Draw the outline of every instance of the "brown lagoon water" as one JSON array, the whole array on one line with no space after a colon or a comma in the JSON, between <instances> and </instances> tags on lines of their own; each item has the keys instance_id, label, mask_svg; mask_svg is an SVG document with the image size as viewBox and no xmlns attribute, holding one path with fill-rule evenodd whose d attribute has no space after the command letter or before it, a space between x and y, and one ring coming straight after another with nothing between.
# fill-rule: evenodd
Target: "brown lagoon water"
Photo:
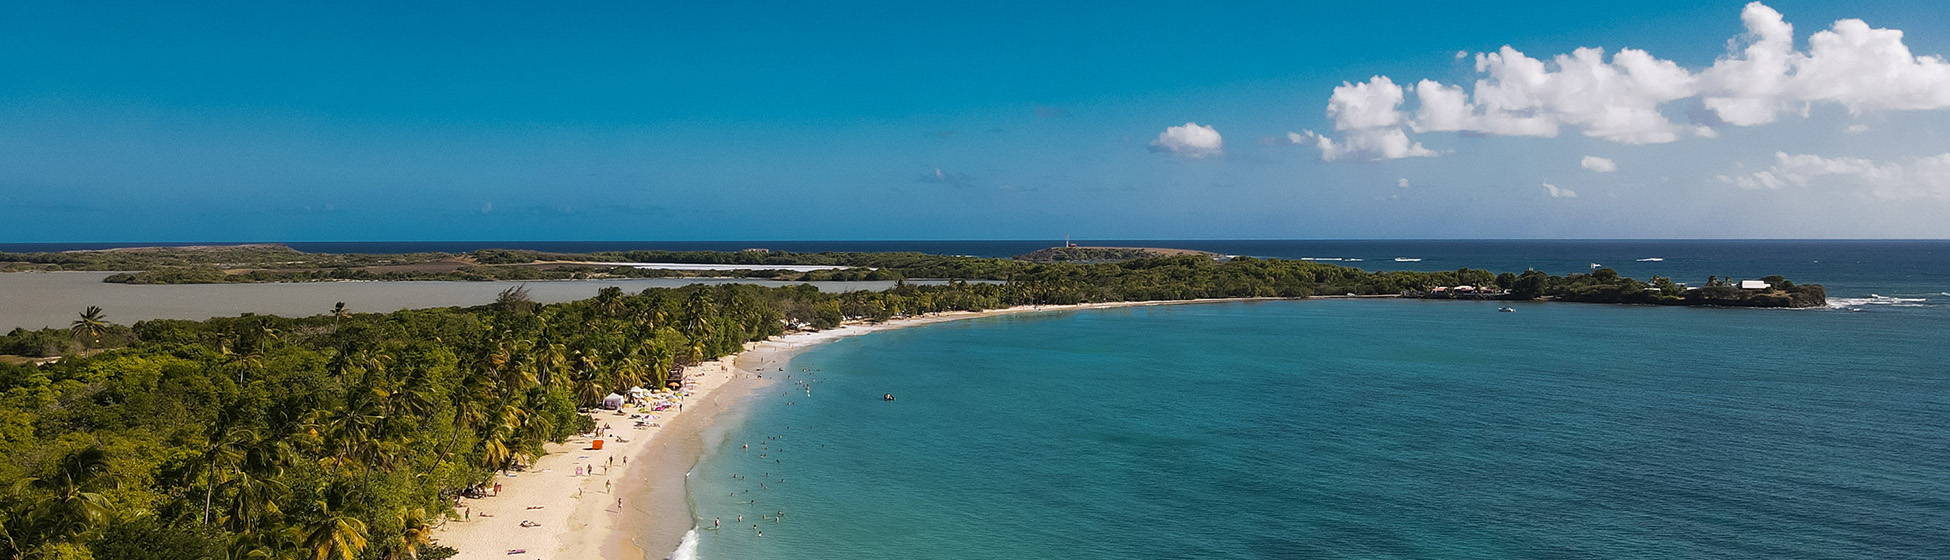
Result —
<instances>
[{"instance_id":1,"label":"brown lagoon water","mask_svg":"<svg viewBox=\"0 0 1950 560\"><path fill-rule=\"evenodd\" d=\"M355 312L390 312L402 309L481 305L489 302L501 291L525 282L464 282L457 281L162 285L137 285L102 283L112 272L57 272L49 273L0 273L0 331L21 328L66 327L83 308L100 305L113 323L128 324L147 319L202 319L247 313L306 316L326 313L339 301ZM591 298L603 287L617 286L629 293L652 287L677 287L692 284L747 283L768 286L785 286L799 283L760 280L692 279L632 279L526 282L531 298L544 304ZM893 285L892 281L859 281L851 282L808 282L824 291L883 290Z\"/></svg>"}]
</instances>

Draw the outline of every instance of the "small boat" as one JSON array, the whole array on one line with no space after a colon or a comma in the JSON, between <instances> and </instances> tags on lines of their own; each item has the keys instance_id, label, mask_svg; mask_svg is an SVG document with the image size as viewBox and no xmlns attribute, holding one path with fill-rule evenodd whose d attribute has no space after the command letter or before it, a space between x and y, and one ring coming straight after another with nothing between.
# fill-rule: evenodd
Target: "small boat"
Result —
<instances>
[{"instance_id":1,"label":"small boat","mask_svg":"<svg viewBox=\"0 0 1950 560\"><path fill-rule=\"evenodd\" d=\"M895 399L891 393L888 393L883 396L883 401L894 401Z\"/></svg>"},{"instance_id":2,"label":"small boat","mask_svg":"<svg viewBox=\"0 0 1950 560\"><path fill-rule=\"evenodd\" d=\"M1504 307L1499 307L1498 312L1514 312L1515 310L1514 308L1506 306L1502 306Z\"/></svg>"}]
</instances>

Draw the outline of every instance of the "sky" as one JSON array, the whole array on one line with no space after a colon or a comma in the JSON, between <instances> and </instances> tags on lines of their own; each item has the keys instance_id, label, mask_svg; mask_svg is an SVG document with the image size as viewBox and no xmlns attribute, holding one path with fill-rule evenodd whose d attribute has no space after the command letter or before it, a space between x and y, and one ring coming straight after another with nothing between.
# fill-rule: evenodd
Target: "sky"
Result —
<instances>
[{"instance_id":1,"label":"sky","mask_svg":"<svg viewBox=\"0 0 1950 560\"><path fill-rule=\"evenodd\" d=\"M1105 3L599 2L565 3L8 3L0 6L0 242L519 240L1079 239L1688 238L1950 238L1950 13L1931 2L1813 2L1745 2Z\"/></svg>"}]
</instances>

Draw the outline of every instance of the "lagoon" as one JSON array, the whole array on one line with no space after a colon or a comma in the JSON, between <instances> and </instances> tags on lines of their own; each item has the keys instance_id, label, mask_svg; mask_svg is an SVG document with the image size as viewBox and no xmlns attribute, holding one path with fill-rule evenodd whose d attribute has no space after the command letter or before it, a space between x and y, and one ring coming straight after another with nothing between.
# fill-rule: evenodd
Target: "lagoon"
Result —
<instances>
[{"instance_id":1,"label":"lagoon","mask_svg":"<svg viewBox=\"0 0 1950 560\"><path fill-rule=\"evenodd\" d=\"M86 306L102 306L112 323L127 324L150 319L196 320L249 313L306 316L328 313L336 302L345 302L352 312L389 312L405 309L484 305L506 288L526 284L532 299L545 304L591 298L603 287L616 286L632 293L651 287L676 287L693 284L747 283L768 286L796 285L801 283L760 280L713 278L667 278L521 282L466 282L454 281L148 285L102 283L112 272L52 272L48 273L0 273L0 331L16 328L65 328ZM894 285L892 281L806 282L824 291L883 290Z\"/></svg>"}]
</instances>

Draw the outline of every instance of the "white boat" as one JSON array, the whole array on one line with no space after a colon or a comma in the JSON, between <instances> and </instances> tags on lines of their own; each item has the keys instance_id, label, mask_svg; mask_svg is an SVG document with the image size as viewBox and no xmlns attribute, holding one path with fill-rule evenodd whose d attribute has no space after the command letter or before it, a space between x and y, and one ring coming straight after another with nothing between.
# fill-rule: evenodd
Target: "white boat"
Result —
<instances>
[{"instance_id":1,"label":"white boat","mask_svg":"<svg viewBox=\"0 0 1950 560\"><path fill-rule=\"evenodd\" d=\"M1498 312L1514 312L1515 310L1514 308L1506 306L1498 308Z\"/></svg>"}]
</instances>

